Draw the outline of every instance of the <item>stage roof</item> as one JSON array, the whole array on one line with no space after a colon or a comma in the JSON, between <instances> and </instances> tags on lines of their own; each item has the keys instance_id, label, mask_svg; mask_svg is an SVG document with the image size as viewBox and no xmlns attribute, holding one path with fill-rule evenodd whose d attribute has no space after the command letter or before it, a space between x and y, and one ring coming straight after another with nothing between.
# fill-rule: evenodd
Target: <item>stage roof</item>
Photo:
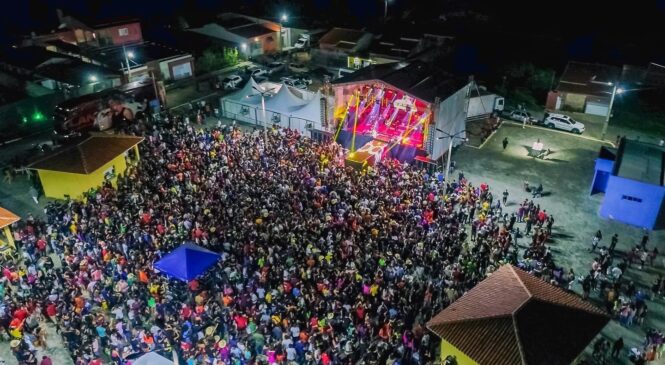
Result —
<instances>
[{"instance_id":1,"label":"stage roof","mask_svg":"<svg viewBox=\"0 0 665 365\"><path fill-rule=\"evenodd\" d=\"M424 101L431 103L438 97L443 101L465 86L468 82L467 78L456 76L428 64L422 61L417 60L409 63L404 62L375 65L368 66L346 76L334 81L333 84L338 85L376 80L384 82Z\"/></svg>"}]
</instances>

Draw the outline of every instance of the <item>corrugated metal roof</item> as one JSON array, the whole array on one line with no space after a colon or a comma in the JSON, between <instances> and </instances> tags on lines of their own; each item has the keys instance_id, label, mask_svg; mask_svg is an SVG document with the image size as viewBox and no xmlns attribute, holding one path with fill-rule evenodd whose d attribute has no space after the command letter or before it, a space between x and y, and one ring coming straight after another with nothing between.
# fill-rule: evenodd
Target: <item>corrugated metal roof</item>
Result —
<instances>
[{"instance_id":1,"label":"corrugated metal roof","mask_svg":"<svg viewBox=\"0 0 665 365\"><path fill-rule=\"evenodd\" d=\"M453 75L432 64L417 60L409 63L404 62L373 65L363 68L355 72L334 81L335 85L370 81L375 80L384 82L426 102L432 103L438 97L444 100L458 91L468 83L468 79Z\"/></svg>"},{"instance_id":2,"label":"corrugated metal roof","mask_svg":"<svg viewBox=\"0 0 665 365\"><path fill-rule=\"evenodd\" d=\"M360 38L367 32L352 29L342 28L334 28L322 36L318 43L323 44L336 45L340 42L357 43Z\"/></svg>"},{"instance_id":3,"label":"corrugated metal roof","mask_svg":"<svg viewBox=\"0 0 665 365\"><path fill-rule=\"evenodd\" d=\"M606 313L575 295L532 276L510 265L504 265L428 322L427 327L480 364L517 364L569 364L605 325L610 320Z\"/></svg>"}]
</instances>

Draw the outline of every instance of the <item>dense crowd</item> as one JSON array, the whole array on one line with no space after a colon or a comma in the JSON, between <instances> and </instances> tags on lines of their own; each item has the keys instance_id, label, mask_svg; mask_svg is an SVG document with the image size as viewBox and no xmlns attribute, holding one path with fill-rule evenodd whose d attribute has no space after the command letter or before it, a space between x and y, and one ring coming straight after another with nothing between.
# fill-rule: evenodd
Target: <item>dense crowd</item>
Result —
<instances>
[{"instance_id":1,"label":"dense crowd","mask_svg":"<svg viewBox=\"0 0 665 365\"><path fill-rule=\"evenodd\" d=\"M35 347L46 346L42 318L54 321L77 365L102 363L129 364L133 354L159 350L169 355L174 350L185 364L426 364L434 360L435 341L424 327L425 322L502 264L511 262L557 285L568 285L567 274L555 266L546 244L554 220L533 200L525 200L514 213L505 212L508 193L495 199L487 184L474 185L461 174L455 182L445 183L415 167L388 160L362 173L345 167L342 149L336 144L316 142L288 130L272 130L265 141L262 133L242 133L233 127L202 130L173 117L146 130L140 160L129 155L130 167L118 180L115 188L109 183L88 194L85 202L74 201L48 209L46 222L30 217L22 229L16 229L16 239L23 252L22 264L5 265L0 289L2 326L12 338L13 349L21 364L36 364ZM184 283L154 271L153 263L187 240L221 254L219 262L198 279ZM528 236L527 249L518 255L517 239Z\"/></svg>"}]
</instances>

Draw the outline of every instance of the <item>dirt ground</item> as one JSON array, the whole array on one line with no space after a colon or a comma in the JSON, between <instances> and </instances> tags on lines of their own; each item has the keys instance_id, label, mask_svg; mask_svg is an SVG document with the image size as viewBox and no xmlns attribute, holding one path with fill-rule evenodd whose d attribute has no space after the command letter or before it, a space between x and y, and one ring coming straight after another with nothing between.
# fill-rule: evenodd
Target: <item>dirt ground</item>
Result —
<instances>
[{"instance_id":1,"label":"dirt ground","mask_svg":"<svg viewBox=\"0 0 665 365\"><path fill-rule=\"evenodd\" d=\"M563 132L532 128L525 129L513 124L505 123L482 148L462 147L453 153L453 158L457 163L456 178L459 171L476 184L483 182L488 183L497 196L507 188L509 192L508 205L504 211L511 212L516 210L520 202L532 196L523 190L523 181L527 180L532 186L542 183L545 193L542 198L536 198L541 207L554 216L553 241L550 245L557 264L567 269L572 267L577 275L589 272L594 256L588 251L593 234L600 229L604 235L600 245L609 245L609 239L615 232L620 236L617 249L621 254L641 240L643 229L600 218L597 213L603 198L602 194L590 196L590 186L594 171L594 161L601 146L600 142ZM612 342L623 335L626 350L620 359L611 363L630 364L626 354L629 348L639 346L648 328L665 329L665 307L663 298L647 301L649 311L642 329L635 325L629 329L620 326L617 321L612 320L600 334ZM656 260L657 268L647 267L640 271L636 265L627 270L626 276L640 287L647 290L657 275L665 272L663 267L664 261L661 257ZM528 149L538 137L547 149L554 151L546 160L538 160L527 156ZM648 248L658 247L660 252L665 252L661 243L665 237L664 231L651 232ZM509 142L507 148L503 151L502 140L507 137ZM597 301L598 293L591 293L592 300ZM581 293L581 284L577 284L575 290ZM523 238L519 243L528 244Z\"/></svg>"}]
</instances>

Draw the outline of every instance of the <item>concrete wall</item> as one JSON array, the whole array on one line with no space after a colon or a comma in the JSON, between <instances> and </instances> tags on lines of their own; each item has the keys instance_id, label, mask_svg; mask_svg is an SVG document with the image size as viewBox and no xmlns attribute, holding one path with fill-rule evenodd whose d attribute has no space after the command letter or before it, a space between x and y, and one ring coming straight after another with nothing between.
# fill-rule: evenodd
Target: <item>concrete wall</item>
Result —
<instances>
[{"instance_id":1,"label":"concrete wall","mask_svg":"<svg viewBox=\"0 0 665 365\"><path fill-rule=\"evenodd\" d=\"M158 68L161 75L161 80L170 80L174 79L173 68L177 66L185 63L189 63L192 72L192 76L194 76L194 58L190 55L183 55L175 58L160 62Z\"/></svg>"},{"instance_id":2,"label":"concrete wall","mask_svg":"<svg viewBox=\"0 0 665 365\"><path fill-rule=\"evenodd\" d=\"M139 42L143 41L140 21L101 29L96 31L96 36L101 45L119 45Z\"/></svg>"},{"instance_id":3,"label":"concrete wall","mask_svg":"<svg viewBox=\"0 0 665 365\"><path fill-rule=\"evenodd\" d=\"M458 349L448 342L442 339L441 342L440 354L441 356L441 363L443 363L447 356L455 356L458 365L478 365L478 363L466 355Z\"/></svg>"},{"instance_id":4,"label":"concrete wall","mask_svg":"<svg viewBox=\"0 0 665 365\"><path fill-rule=\"evenodd\" d=\"M84 193L93 188L101 186L104 181L104 175L111 167L115 166L116 177L111 181L115 187L117 176L124 173L127 167L124 153L114 159L92 173L87 175L44 170L38 170L38 172L44 191L46 197L58 199L64 199L65 195L69 195L71 199L81 199Z\"/></svg>"},{"instance_id":5,"label":"concrete wall","mask_svg":"<svg viewBox=\"0 0 665 365\"><path fill-rule=\"evenodd\" d=\"M601 206L599 214L603 217L639 227L652 229L656 227L659 215L662 208L663 200L665 196L665 187L649 184L617 176L610 176L607 183L605 197Z\"/></svg>"}]
</instances>

